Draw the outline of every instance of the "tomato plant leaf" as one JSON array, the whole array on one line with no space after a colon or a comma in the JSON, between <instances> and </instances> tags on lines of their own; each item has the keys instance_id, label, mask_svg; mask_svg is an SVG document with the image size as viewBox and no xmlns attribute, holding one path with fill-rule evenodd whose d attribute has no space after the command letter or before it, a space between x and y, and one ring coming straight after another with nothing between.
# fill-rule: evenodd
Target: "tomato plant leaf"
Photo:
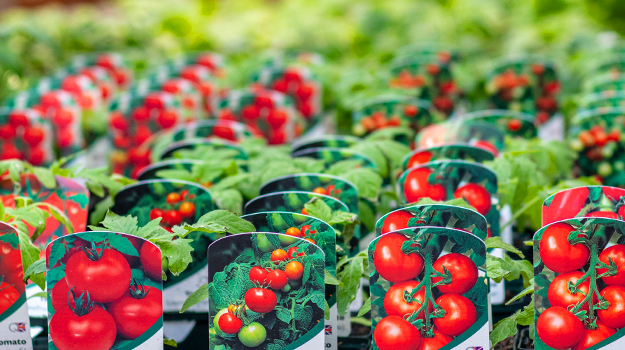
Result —
<instances>
[{"instance_id":1,"label":"tomato plant leaf","mask_svg":"<svg viewBox=\"0 0 625 350\"><path fill-rule=\"evenodd\" d=\"M164 338L163 340L163 344L166 345L176 348L177 348L177 344L178 345L176 341L172 339L168 339Z\"/></svg>"},{"instance_id":2,"label":"tomato plant leaf","mask_svg":"<svg viewBox=\"0 0 625 350\"><path fill-rule=\"evenodd\" d=\"M357 316L360 317L361 317L367 314L371 309L371 298L368 298L363 304L363 305L360 309Z\"/></svg>"},{"instance_id":3,"label":"tomato plant leaf","mask_svg":"<svg viewBox=\"0 0 625 350\"><path fill-rule=\"evenodd\" d=\"M172 241L162 240L154 241L155 244L158 245L161 250L163 256L167 258L169 265L169 271L176 276L186 269L189 264L193 261L191 254L193 250L190 244L193 240L181 238L179 238Z\"/></svg>"},{"instance_id":4,"label":"tomato plant leaf","mask_svg":"<svg viewBox=\"0 0 625 350\"><path fill-rule=\"evenodd\" d=\"M197 225L201 226L210 223L214 223L225 227L225 231L221 232L227 232L233 234L250 232L254 232L255 228L253 224L246 220L240 218L235 214L226 210L214 210L204 215L198 220Z\"/></svg>"},{"instance_id":5,"label":"tomato plant leaf","mask_svg":"<svg viewBox=\"0 0 625 350\"><path fill-rule=\"evenodd\" d=\"M523 254L520 250L513 246L509 244L502 241L500 237L491 237L484 240L487 249L500 248L513 253L517 254L519 257L524 258Z\"/></svg>"},{"instance_id":6,"label":"tomato plant leaf","mask_svg":"<svg viewBox=\"0 0 625 350\"><path fill-rule=\"evenodd\" d=\"M308 214L309 215L319 219L325 222L330 223L333 217L331 208L322 200L317 197L313 197L309 202L305 204L305 208Z\"/></svg>"},{"instance_id":7,"label":"tomato plant leaf","mask_svg":"<svg viewBox=\"0 0 625 350\"><path fill-rule=\"evenodd\" d=\"M517 332L517 323L516 319L518 315L521 311L517 311L516 313L508 317L503 319L496 324L490 334L490 338L493 347L498 343L503 340L507 339L509 337L514 336Z\"/></svg>"},{"instance_id":8,"label":"tomato plant leaf","mask_svg":"<svg viewBox=\"0 0 625 350\"><path fill-rule=\"evenodd\" d=\"M341 285L341 282L335 277L326 269L325 271L324 269L324 283L328 285L334 285L338 286Z\"/></svg>"},{"instance_id":9,"label":"tomato plant leaf","mask_svg":"<svg viewBox=\"0 0 625 350\"><path fill-rule=\"evenodd\" d=\"M338 278L342 283L342 285L338 287L337 300L338 312L339 316L346 316L350 303L355 299L360 286L360 279L365 270L365 261L367 258L366 253L362 252L352 258L349 258L347 263L344 263L341 270L338 273Z\"/></svg>"},{"instance_id":10,"label":"tomato plant leaf","mask_svg":"<svg viewBox=\"0 0 625 350\"><path fill-rule=\"evenodd\" d=\"M36 280L40 278L46 278L42 275L46 270L46 262L45 258L42 258L30 264L24 273L24 281L32 280L33 275L41 275L34 278ZM37 285L43 289L44 289L43 285Z\"/></svg>"},{"instance_id":11,"label":"tomato plant leaf","mask_svg":"<svg viewBox=\"0 0 625 350\"><path fill-rule=\"evenodd\" d=\"M186 299L180 311L181 314L186 311L193 306L196 305L205 300L209 297L209 290L208 283L206 283L201 286Z\"/></svg>"}]
</instances>

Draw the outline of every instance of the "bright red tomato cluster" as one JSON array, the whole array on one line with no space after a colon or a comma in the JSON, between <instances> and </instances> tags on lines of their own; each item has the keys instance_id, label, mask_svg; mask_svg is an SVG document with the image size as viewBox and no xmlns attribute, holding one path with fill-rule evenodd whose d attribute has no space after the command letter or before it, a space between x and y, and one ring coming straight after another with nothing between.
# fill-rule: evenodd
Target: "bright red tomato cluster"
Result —
<instances>
[{"instance_id":1,"label":"bright red tomato cluster","mask_svg":"<svg viewBox=\"0 0 625 350\"><path fill-rule=\"evenodd\" d=\"M581 350L586 349L606 339L615 333L620 328L625 327L625 296L625 245L619 244L608 247L599 254L599 260L607 265L616 264L616 275L602 275L601 279L606 286L599 293L610 305L605 309L597 309L596 314L598 318L596 322L597 328L587 325L570 311L582 302L589 293L594 293L590 288L589 278L581 270L588 262L590 258L590 250L584 243L570 244L569 235L575 231L574 227L565 223L554 223L547 227L543 233L539 249L541 260L547 268L556 273L555 277L548 288L548 298L550 306L539 317L536 324L536 328L538 335L544 343L555 349L566 349ZM609 271L604 268L597 268L596 273L600 275ZM589 312L588 304L583 304L578 310ZM597 296L593 295L591 300L594 306L599 302ZM579 283L576 290L571 287Z\"/></svg>"},{"instance_id":2,"label":"bright red tomato cluster","mask_svg":"<svg viewBox=\"0 0 625 350\"><path fill-rule=\"evenodd\" d=\"M260 89L254 89L250 91L253 96L253 101L246 105L242 106L237 110L226 107L219 110L216 117L220 120L231 121L237 121L246 124L252 131L255 134L266 139L270 145L282 144L289 141L295 136L299 136L303 131L302 126L296 122L293 113L279 101L276 95L278 92ZM290 127L293 123L293 132L290 131Z\"/></svg>"},{"instance_id":3,"label":"bright red tomato cluster","mask_svg":"<svg viewBox=\"0 0 625 350\"><path fill-rule=\"evenodd\" d=\"M41 165L45 162L51 160L52 155L50 150L45 148L46 139L52 137L40 122L34 121L44 117L40 110L30 108L25 110L17 111L19 110L12 111L8 114L7 122L0 126L0 135L1 145L0 160L15 159L19 159L27 161L34 165Z\"/></svg>"},{"instance_id":4,"label":"bright red tomato cluster","mask_svg":"<svg viewBox=\"0 0 625 350\"><path fill-rule=\"evenodd\" d=\"M319 113L315 104L315 99L318 99L321 92L318 84L313 81L306 78L306 75L300 68L290 67L285 69L281 77L277 78L270 83L270 87L274 90L284 93L290 96L295 100L297 110L308 120Z\"/></svg>"},{"instance_id":5,"label":"bright red tomato cluster","mask_svg":"<svg viewBox=\"0 0 625 350\"><path fill-rule=\"evenodd\" d=\"M94 249L85 248L90 244L78 238L73 247L69 249L58 264L65 264L65 276L55 284L51 291L50 298L55 313L50 320L49 333L54 344L60 350L97 349L109 350L116 339L135 339L143 334L162 317L162 292L157 288L144 286L131 277L131 267L140 266L149 278L159 281L162 279L161 256L159 249L151 243L142 244L142 239L125 235L139 252L139 257L125 255L107 245L101 245Z\"/></svg>"},{"instance_id":6,"label":"bright red tomato cluster","mask_svg":"<svg viewBox=\"0 0 625 350\"><path fill-rule=\"evenodd\" d=\"M176 192L172 192L167 195L166 200L168 207L167 209L163 209L155 208L150 211L150 220L153 220L157 218L162 218L160 225L171 232L171 227L181 224L185 219L190 219L194 218L196 212L196 208L192 201L196 196L192 194L189 194L189 190L184 190L179 193Z\"/></svg>"},{"instance_id":7,"label":"bright red tomato cluster","mask_svg":"<svg viewBox=\"0 0 625 350\"><path fill-rule=\"evenodd\" d=\"M478 279L478 268L470 258L458 253L449 253L438 258L431 267L444 277L428 277L442 295L436 299L436 305L444 311L444 316L433 318L434 327L433 329L434 337L430 338L425 336L406 319L422 308L427 294L423 285L413 294L410 303L405 297L421 285L416 279L423 270L424 266L423 258L417 253L404 253L402 247L408 238L398 233L390 232L379 238L374 251L373 263L379 276L392 283L384 298L384 308L387 315L375 326L374 339L377 347L382 350L411 349L439 349L470 328L477 321L477 311L473 303L462 295L474 287ZM425 315L423 309L414 319L424 319ZM427 309L431 314L435 306L428 301Z\"/></svg>"}]
</instances>

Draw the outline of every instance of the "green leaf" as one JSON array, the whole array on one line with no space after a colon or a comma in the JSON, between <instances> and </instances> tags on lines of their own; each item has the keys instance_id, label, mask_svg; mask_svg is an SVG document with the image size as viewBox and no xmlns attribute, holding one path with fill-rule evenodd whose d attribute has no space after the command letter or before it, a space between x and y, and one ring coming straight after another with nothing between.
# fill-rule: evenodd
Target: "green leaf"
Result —
<instances>
[{"instance_id":1,"label":"green leaf","mask_svg":"<svg viewBox=\"0 0 625 350\"><path fill-rule=\"evenodd\" d=\"M491 238L487 238L484 242L486 246L487 249L500 248L505 250L516 254L522 258L524 258L524 256L520 250L513 246L509 244L502 241L500 237L489 237Z\"/></svg>"},{"instance_id":2,"label":"green leaf","mask_svg":"<svg viewBox=\"0 0 625 350\"><path fill-rule=\"evenodd\" d=\"M530 282L530 286L529 286L522 291L518 294L509 300L506 304L507 305L521 298L526 295L535 293L534 292L534 279L532 278Z\"/></svg>"},{"instance_id":3,"label":"green leaf","mask_svg":"<svg viewBox=\"0 0 625 350\"><path fill-rule=\"evenodd\" d=\"M177 343L176 341L172 339L168 339L164 338L163 341L164 345L166 345L177 348Z\"/></svg>"},{"instance_id":4,"label":"green leaf","mask_svg":"<svg viewBox=\"0 0 625 350\"><path fill-rule=\"evenodd\" d=\"M516 313L498 322L494 327L490 334L490 338L493 347L498 343L510 337L515 335L517 332L517 323L516 319L520 312L521 311L517 311Z\"/></svg>"},{"instance_id":5,"label":"green leaf","mask_svg":"<svg viewBox=\"0 0 625 350\"><path fill-rule=\"evenodd\" d=\"M360 309L357 316L360 317L361 317L368 313L371 309L371 300L369 297L363 304L363 305Z\"/></svg>"},{"instance_id":6,"label":"green leaf","mask_svg":"<svg viewBox=\"0 0 625 350\"><path fill-rule=\"evenodd\" d=\"M34 174L41 183L46 187L51 189L56 187L56 181L53 173L51 169L40 167L35 167L34 170Z\"/></svg>"},{"instance_id":7,"label":"green leaf","mask_svg":"<svg viewBox=\"0 0 625 350\"><path fill-rule=\"evenodd\" d=\"M360 286L360 279L364 272L364 260L368 258L361 253L349 259L340 272L338 278L342 283L342 285L338 287L337 300L338 312L339 316L345 316L352 301L355 299Z\"/></svg>"},{"instance_id":8,"label":"green leaf","mask_svg":"<svg viewBox=\"0 0 625 350\"><path fill-rule=\"evenodd\" d=\"M193 260L191 254L193 250L190 244L194 240L179 238L172 241L161 240L152 242L161 248L162 256L167 258L169 265L169 271L176 276L186 269Z\"/></svg>"},{"instance_id":9,"label":"green leaf","mask_svg":"<svg viewBox=\"0 0 625 350\"><path fill-rule=\"evenodd\" d=\"M40 275L39 278L45 278L42 273L46 272L46 262L45 258L43 258L36 261L29 266L28 267L24 273L24 280L26 281L30 279L34 275Z\"/></svg>"},{"instance_id":10,"label":"green leaf","mask_svg":"<svg viewBox=\"0 0 625 350\"><path fill-rule=\"evenodd\" d=\"M186 311L193 306L196 305L209 297L209 292L208 283L206 283L198 288L199 289L192 293L185 301L180 311L181 314Z\"/></svg>"},{"instance_id":11,"label":"green leaf","mask_svg":"<svg viewBox=\"0 0 625 350\"><path fill-rule=\"evenodd\" d=\"M250 232L254 232L256 230L253 224L246 220L240 218L235 214L231 212L224 210L214 210L204 215L198 220L197 225L203 225L210 222L211 223L222 225L227 229L224 231L233 234Z\"/></svg>"},{"instance_id":12,"label":"green leaf","mask_svg":"<svg viewBox=\"0 0 625 350\"><path fill-rule=\"evenodd\" d=\"M101 225L109 231L136 235L138 230L138 219L130 215L126 216L120 216L112 212L108 212ZM99 230L103 228L90 226L93 231Z\"/></svg>"},{"instance_id":13,"label":"green leaf","mask_svg":"<svg viewBox=\"0 0 625 350\"><path fill-rule=\"evenodd\" d=\"M324 282L327 285L334 285L338 286L342 283L327 270L323 270L325 271Z\"/></svg>"},{"instance_id":14,"label":"green leaf","mask_svg":"<svg viewBox=\"0 0 625 350\"><path fill-rule=\"evenodd\" d=\"M305 208L308 214L309 215L319 219L327 223L330 223L332 216L332 211L330 207L322 200L317 197L313 197L309 202L305 204Z\"/></svg>"}]
</instances>

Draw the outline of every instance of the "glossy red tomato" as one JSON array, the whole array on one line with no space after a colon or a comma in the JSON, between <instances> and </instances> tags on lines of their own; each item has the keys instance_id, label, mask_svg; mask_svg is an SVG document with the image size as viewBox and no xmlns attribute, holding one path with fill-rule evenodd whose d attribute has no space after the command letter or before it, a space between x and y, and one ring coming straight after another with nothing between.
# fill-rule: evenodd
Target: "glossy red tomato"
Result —
<instances>
[{"instance_id":1,"label":"glossy red tomato","mask_svg":"<svg viewBox=\"0 0 625 350\"><path fill-rule=\"evenodd\" d=\"M249 280L259 285L265 284L268 273L268 271L267 270L258 266L256 266L251 268L248 274Z\"/></svg>"},{"instance_id":2,"label":"glossy red tomato","mask_svg":"<svg viewBox=\"0 0 625 350\"><path fill-rule=\"evenodd\" d=\"M275 290L279 290L283 288L287 283L287 276L285 272L281 270L277 269L270 271L267 275L267 280L269 284L269 287Z\"/></svg>"},{"instance_id":3,"label":"glossy red tomato","mask_svg":"<svg viewBox=\"0 0 625 350\"><path fill-rule=\"evenodd\" d=\"M143 290L133 287L126 292L122 297L109 304L108 309L116 324L118 334L124 338L129 339L135 339L142 335L162 317L162 303L163 299L162 292L157 288L145 286Z\"/></svg>"},{"instance_id":4,"label":"glossy red tomato","mask_svg":"<svg viewBox=\"0 0 625 350\"><path fill-rule=\"evenodd\" d=\"M625 327L625 287L619 286L608 286L601 291L601 296L603 296L610 305L607 310L597 310L597 315L599 318L606 326L614 328L621 328Z\"/></svg>"},{"instance_id":5,"label":"glossy red tomato","mask_svg":"<svg viewBox=\"0 0 625 350\"><path fill-rule=\"evenodd\" d=\"M439 184L430 184L429 179L432 174L432 170L425 168L417 168L410 171L406 176L404 182L404 187L403 189L406 200L409 203L417 202L420 198L430 198L436 201L442 201L447 199L447 194L443 185Z\"/></svg>"},{"instance_id":6,"label":"glossy red tomato","mask_svg":"<svg viewBox=\"0 0 625 350\"><path fill-rule=\"evenodd\" d=\"M457 189L454 194L454 198L460 198L464 199L467 203L474 207L480 214L485 215L490 211L491 207L491 194L482 186L478 184L473 183L469 183Z\"/></svg>"},{"instance_id":7,"label":"glossy red tomato","mask_svg":"<svg viewBox=\"0 0 625 350\"><path fill-rule=\"evenodd\" d=\"M235 334L239 332L243 325L242 321L233 314L228 312L221 315L218 320L218 324L219 328L223 333L230 334Z\"/></svg>"},{"instance_id":8,"label":"glossy red tomato","mask_svg":"<svg viewBox=\"0 0 625 350\"><path fill-rule=\"evenodd\" d=\"M179 225L181 224L183 220L183 216L182 215L179 211L175 210L169 210L164 213L163 222L168 225L173 226Z\"/></svg>"},{"instance_id":9,"label":"glossy red tomato","mask_svg":"<svg viewBox=\"0 0 625 350\"><path fill-rule=\"evenodd\" d=\"M564 308L556 306L547 309L540 315L536 323L536 331L541 340L547 345L555 349L569 349L580 341L585 331L585 329L581 321L575 316Z\"/></svg>"},{"instance_id":10,"label":"glossy red tomato","mask_svg":"<svg viewBox=\"0 0 625 350\"><path fill-rule=\"evenodd\" d=\"M11 285L10 285L5 282L0 283L0 314L4 313L7 310L18 300L21 294Z\"/></svg>"},{"instance_id":11,"label":"glossy red tomato","mask_svg":"<svg viewBox=\"0 0 625 350\"><path fill-rule=\"evenodd\" d=\"M3 257L0 263L0 270L2 274L3 278L3 282L12 285L20 294L25 292L25 285L23 282L24 273L22 265L21 253L20 250L13 250Z\"/></svg>"},{"instance_id":12,"label":"glossy red tomato","mask_svg":"<svg viewBox=\"0 0 625 350\"><path fill-rule=\"evenodd\" d=\"M571 350L583 350L587 349L604 340L616 333L616 329L606 326L602 322L598 320L597 323L598 328L593 330L586 329L581 339Z\"/></svg>"},{"instance_id":13,"label":"glossy red tomato","mask_svg":"<svg viewBox=\"0 0 625 350\"><path fill-rule=\"evenodd\" d=\"M625 245L618 244L607 248L599 255L599 259L604 263L608 265L610 260L616 264L617 270L616 275L612 276L605 276L601 279L608 285L614 285L625 286ZM597 269L597 274L605 273L608 269Z\"/></svg>"},{"instance_id":14,"label":"glossy red tomato","mask_svg":"<svg viewBox=\"0 0 625 350\"><path fill-rule=\"evenodd\" d=\"M141 265L146 274L151 278L158 281L162 280L162 275L163 271L162 266L162 255L160 249L154 244L149 242L145 242L141 247L139 256L140 256Z\"/></svg>"},{"instance_id":15,"label":"glossy red tomato","mask_svg":"<svg viewBox=\"0 0 625 350\"><path fill-rule=\"evenodd\" d=\"M398 230L398 229L407 228L409 220L415 216L408 211L402 210L397 210L388 214L384 220L382 228L382 234L386 234L386 233Z\"/></svg>"},{"instance_id":16,"label":"glossy red tomato","mask_svg":"<svg viewBox=\"0 0 625 350\"><path fill-rule=\"evenodd\" d=\"M568 241L568 235L576 229L565 223L554 223L546 228L543 233L540 243L539 250L540 258L547 268L557 273L563 273L578 270L584 266L588 262L590 254L589 248L585 245L580 243L572 245Z\"/></svg>"},{"instance_id":17,"label":"glossy red tomato","mask_svg":"<svg viewBox=\"0 0 625 350\"><path fill-rule=\"evenodd\" d=\"M52 289L50 297L52 305L55 311L70 308L67 306L75 307L75 299L73 295L75 294L77 299L78 298L82 299L86 305L88 298L87 294L75 288L73 290L73 294L70 293L70 289L65 278L63 278L56 283Z\"/></svg>"},{"instance_id":18,"label":"glossy red tomato","mask_svg":"<svg viewBox=\"0 0 625 350\"><path fill-rule=\"evenodd\" d=\"M384 308L388 316L394 315L402 317L417 311L422 305L425 299L425 289L422 287L413 297L414 300L409 303L404 296L404 292L410 293L418 286L419 282L417 281L407 281L405 282L397 283L390 287L385 296L384 301ZM424 313L422 310L417 317L420 319L424 319ZM433 311L433 306L430 302L429 307L429 312Z\"/></svg>"},{"instance_id":19,"label":"glossy red tomato","mask_svg":"<svg viewBox=\"0 0 625 350\"><path fill-rule=\"evenodd\" d=\"M244 298L246 306L251 310L255 312L262 313L267 313L273 311L277 303L277 299L276 294L272 291L268 289L260 288L250 288L246 293Z\"/></svg>"},{"instance_id":20,"label":"glossy red tomato","mask_svg":"<svg viewBox=\"0 0 625 350\"><path fill-rule=\"evenodd\" d=\"M227 140L234 141L236 141L236 136L235 131L231 127L223 125L215 125L213 129L213 135L220 138Z\"/></svg>"},{"instance_id":21,"label":"glossy red tomato","mask_svg":"<svg viewBox=\"0 0 625 350\"><path fill-rule=\"evenodd\" d=\"M102 308L96 307L85 315L79 316L69 309L61 310L53 315L50 321L49 328L49 336L56 347L60 350L82 350L86 349L95 350L109 350L115 341L117 330L115 322L110 314Z\"/></svg>"},{"instance_id":22,"label":"glossy red tomato","mask_svg":"<svg viewBox=\"0 0 625 350\"><path fill-rule=\"evenodd\" d=\"M399 316L387 316L378 322L373 335L375 344L379 350L415 350L418 348L421 338L419 330L414 326Z\"/></svg>"},{"instance_id":23,"label":"glossy red tomato","mask_svg":"<svg viewBox=\"0 0 625 350\"><path fill-rule=\"evenodd\" d=\"M30 145L32 147L39 145L43 140L45 135L44 129L40 127L36 127L35 126L28 128L24 133L24 141Z\"/></svg>"},{"instance_id":24,"label":"glossy red tomato","mask_svg":"<svg viewBox=\"0 0 625 350\"><path fill-rule=\"evenodd\" d=\"M435 326L433 329L434 337L430 338L422 337L420 344L417 350L438 350L453 340L454 338L445 334L441 333Z\"/></svg>"},{"instance_id":25,"label":"glossy red tomato","mask_svg":"<svg viewBox=\"0 0 625 350\"><path fill-rule=\"evenodd\" d=\"M284 271L286 275L289 280L294 281L298 280L303 276L304 270L304 266L298 261L290 261L285 267Z\"/></svg>"},{"instance_id":26,"label":"glossy red tomato","mask_svg":"<svg viewBox=\"0 0 625 350\"><path fill-rule=\"evenodd\" d=\"M153 220L157 218L162 218L164 215L164 211L160 209L156 208L150 211L150 220Z\"/></svg>"},{"instance_id":27,"label":"glossy red tomato","mask_svg":"<svg viewBox=\"0 0 625 350\"><path fill-rule=\"evenodd\" d=\"M407 169L426 163L431 161L432 157L432 156L431 152L427 151L421 151L416 153L411 156L407 163Z\"/></svg>"},{"instance_id":28,"label":"glossy red tomato","mask_svg":"<svg viewBox=\"0 0 625 350\"><path fill-rule=\"evenodd\" d=\"M434 324L440 332L450 336L457 336L461 334L471 327L477 321L477 313L474 304L467 298L458 294L444 294L436 300L436 304L443 309L446 313L444 317L434 319Z\"/></svg>"},{"instance_id":29,"label":"glossy red tomato","mask_svg":"<svg viewBox=\"0 0 625 350\"><path fill-rule=\"evenodd\" d=\"M496 146L491 143L491 142L484 140L479 140L474 143L473 142L473 146L483 149L492 153L495 157L497 156L499 151Z\"/></svg>"},{"instance_id":30,"label":"glossy red tomato","mask_svg":"<svg viewBox=\"0 0 625 350\"><path fill-rule=\"evenodd\" d=\"M406 254L402 252L402 244L409 240L404 235L397 233L389 233L380 237L376 244L374 252L374 266L381 277L390 282L397 283L415 279L423 270L423 259L419 254L415 253Z\"/></svg>"},{"instance_id":31,"label":"glossy red tomato","mask_svg":"<svg viewBox=\"0 0 625 350\"><path fill-rule=\"evenodd\" d=\"M617 213L609 211L593 211L595 212L591 212L585 215L587 217L598 217L614 219L619 219L619 217Z\"/></svg>"},{"instance_id":32,"label":"glossy red tomato","mask_svg":"<svg viewBox=\"0 0 625 350\"><path fill-rule=\"evenodd\" d=\"M551 306L560 306L566 308L570 306L575 305L583 300L588 293L590 284L588 278L578 286L579 291L574 294L570 292L568 287L569 283L576 283L585 273L578 271L573 271L556 276L550 285L548 291L548 299ZM580 309L588 311L588 306L586 302ZM593 298L593 303L596 302L596 295Z\"/></svg>"},{"instance_id":33,"label":"glossy red tomato","mask_svg":"<svg viewBox=\"0 0 625 350\"><path fill-rule=\"evenodd\" d=\"M101 253L101 257L97 257L98 253L90 252L91 258L83 250L70 257L67 263L65 271L65 277L70 288L74 287L79 290L88 291L93 301L105 303L110 302L121 297L130 286L131 274L131 270L129 265L125 258L118 252L112 249L104 249Z\"/></svg>"},{"instance_id":34,"label":"glossy red tomato","mask_svg":"<svg viewBox=\"0 0 625 350\"><path fill-rule=\"evenodd\" d=\"M443 274L445 269L451 273L452 280L450 284L441 284L437 286L438 290L442 293L446 294L448 293L463 294L469 291L476 284L478 277L478 270L476 264L467 256L457 253L449 253L439 258L434 262L433 267L438 272ZM437 278L432 278L432 283L437 283L443 279L439 277Z\"/></svg>"},{"instance_id":35,"label":"glossy red tomato","mask_svg":"<svg viewBox=\"0 0 625 350\"><path fill-rule=\"evenodd\" d=\"M588 197L589 193L589 189L586 187L579 187L556 193L549 204L543 206L543 226L551 223L557 221L576 217L583 208Z\"/></svg>"}]
</instances>

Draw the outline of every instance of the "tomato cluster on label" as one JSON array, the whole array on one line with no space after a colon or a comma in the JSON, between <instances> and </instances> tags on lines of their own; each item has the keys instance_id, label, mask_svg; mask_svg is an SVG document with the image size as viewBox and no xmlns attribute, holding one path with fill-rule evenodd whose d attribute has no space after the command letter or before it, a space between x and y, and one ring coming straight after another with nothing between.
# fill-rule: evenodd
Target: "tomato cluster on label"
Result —
<instances>
[{"instance_id":1,"label":"tomato cluster on label","mask_svg":"<svg viewBox=\"0 0 625 350\"><path fill-rule=\"evenodd\" d=\"M594 125L588 130L581 131L577 136L577 140L573 140L571 143L572 148L577 151L591 162L596 163L596 170L594 173L598 175L600 179L613 175L613 173L623 171L625 165L620 158L619 146L621 142L621 133L619 127L615 126L609 130L599 125Z\"/></svg>"},{"instance_id":2,"label":"tomato cluster on label","mask_svg":"<svg viewBox=\"0 0 625 350\"><path fill-rule=\"evenodd\" d=\"M303 117L309 120L315 115L319 113L314 99L318 99L321 92L318 84L312 80L307 78L307 74L302 69L294 67L290 67L285 69L282 75L277 77L270 83L270 87L275 90L286 94L295 100L297 110L301 113Z\"/></svg>"},{"instance_id":3,"label":"tomato cluster on label","mask_svg":"<svg viewBox=\"0 0 625 350\"><path fill-rule=\"evenodd\" d=\"M49 334L54 344L59 350L90 349L110 349L116 340L129 340L138 338L143 334L162 317L162 292L157 288L141 284L131 273L131 268L142 268L146 276L158 282L162 279L161 256L159 248L149 242L143 243L139 237L125 236L137 251L140 256L131 256L120 252L110 246L106 241L96 244L92 244L79 238L66 247L66 253L54 267L64 269L64 277L54 284L50 292L50 299L54 313L50 319ZM93 338L99 339L96 345L92 343Z\"/></svg>"},{"instance_id":4,"label":"tomato cluster on label","mask_svg":"<svg viewBox=\"0 0 625 350\"><path fill-rule=\"evenodd\" d=\"M15 159L19 159L27 161L34 165L41 165L50 160L52 156L50 148L48 149L51 144L48 139L52 136L42 123L43 114L37 109L30 108L20 111L16 110L8 113L6 123L0 126L0 135L1 145L0 160Z\"/></svg>"},{"instance_id":5,"label":"tomato cluster on label","mask_svg":"<svg viewBox=\"0 0 625 350\"><path fill-rule=\"evenodd\" d=\"M558 222L547 227L542 234L539 250L540 257L544 266L556 274L547 291L549 306L539 316L536 325L537 334L543 342L554 349L567 349L580 350L588 348L606 339L625 326L625 245L621 244L611 245L595 256L596 248L591 249L583 240L582 233L576 228L566 223ZM589 261L595 262L594 266L588 266ZM586 272L579 271L586 268Z\"/></svg>"},{"instance_id":6,"label":"tomato cluster on label","mask_svg":"<svg viewBox=\"0 0 625 350\"><path fill-rule=\"evenodd\" d=\"M157 218L162 218L160 225L171 232L171 227L182 224L183 220L188 220L194 218L196 213L196 205L191 201L195 198L195 194L190 194L188 190L184 190L179 193L175 192L169 193L166 198L167 208L162 209L158 208L155 208L150 211L150 220L153 220Z\"/></svg>"},{"instance_id":7,"label":"tomato cluster on label","mask_svg":"<svg viewBox=\"0 0 625 350\"><path fill-rule=\"evenodd\" d=\"M384 298L384 310L387 316L381 319L375 327L374 338L377 347L382 350L411 349L437 349L449 343L457 336L468 330L477 321L477 311L473 302L463 295L472 289L478 281L478 270L476 264L467 256L457 253L448 253L438 258L431 266L432 275L423 276L422 282L415 280L424 270L425 264L432 264L416 252L405 252L403 248L405 243L411 240L400 233L389 232L379 238L374 251L373 262L376 270L380 277L392 283ZM435 288L440 295L433 304L428 297ZM424 320L419 329L414 323L418 320ZM434 324L429 326L430 319Z\"/></svg>"}]
</instances>

